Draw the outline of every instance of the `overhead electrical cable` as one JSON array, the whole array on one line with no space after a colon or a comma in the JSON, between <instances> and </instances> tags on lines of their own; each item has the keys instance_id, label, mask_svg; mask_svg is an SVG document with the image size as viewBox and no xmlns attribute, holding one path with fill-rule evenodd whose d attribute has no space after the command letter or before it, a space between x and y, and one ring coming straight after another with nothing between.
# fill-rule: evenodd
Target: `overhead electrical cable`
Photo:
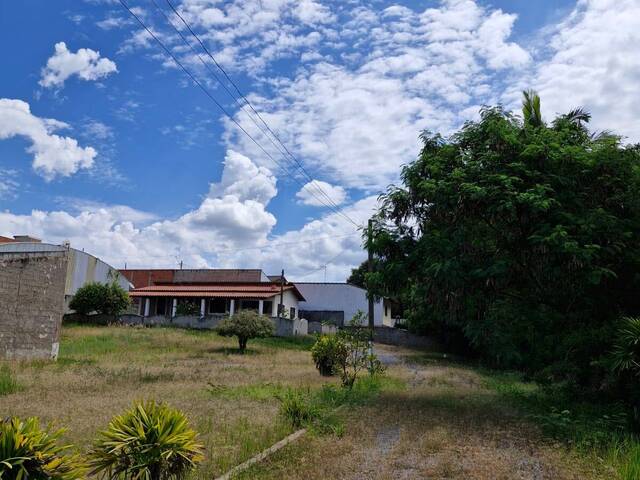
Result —
<instances>
[{"instance_id":1,"label":"overhead electrical cable","mask_svg":"<svg viewBox=\"0 0 640 480\"><path fill-rule=\"evenodd\" d=\"M295 275L296 278L303 278L310 275L314 273L316 273L324 269L326 269L327 266L331 264L346 252L347 248L344 248L336 255L329 260L323 263L320 267L304 273L300 275Z\"/></svg>"},{"instance_id":2,"label":"overhead electrical cable","mask_svg":"<svg viewBox=\"0 0 640 480\"><path fill-rule=\"evenodd\" d=\"M173 5L170 0L165 0L174 13L182 22L216 66L234 88L237 93L244 101L261 122L270 134L274 137L291 159L296 163L298 168L310 181L311 188L314 188L334 206L338 208L338 204L316 183L312 183L314 180L304 167L302 163L296 158L278 136L270 127L260 114L254 107L248 99L240 90L238 86L217 61L213 55L184 18ZM216 80L218 76L214 74ZM225 85L225 89L228 90Z\"/></svg>"},{"instance_id":3,"label":"overhead electrical cable","mask_svg":"<svg viewBox=\"0 0 640 480\"><path fill-rule=\"evenodd\" d=\"M241 125L209 91L180 61L173 53L142 20L142 19L131 10L124 0L119 0L120 4L128 11L145 30L161 47L184 72L218 107L265 155L288 175L290 172L279 162ZM332 205L328 205L316 197L322 204L345 218L357 228L362 228L344 213ZM293 175L291 178L299 184L304 187L304 185Z\"/></svg>"}]
</instances>

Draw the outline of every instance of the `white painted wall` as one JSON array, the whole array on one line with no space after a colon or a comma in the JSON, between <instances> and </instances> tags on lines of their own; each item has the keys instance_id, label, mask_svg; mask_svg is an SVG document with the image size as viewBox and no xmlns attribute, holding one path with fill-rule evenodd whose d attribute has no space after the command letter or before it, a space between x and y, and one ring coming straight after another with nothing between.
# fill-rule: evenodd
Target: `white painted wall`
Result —
<instances>
[{"instance_id":1,"label":"white painted wall","mask_svg":"<svg viewBox=\"0 0 640 480\"><path fill-rule=\"evenodd\" d=\"M283 296L283 304L287 312L289 312L290 307L294 307L296 310L296 318L298 318L300 309L298 297L290 290L285 290ZM277 307L280 302L280 294L278 293L277 295L269 299L273 301L273 309L271 313L270 313L273 317L277 316ZM264 312L265 314L268 312Z\"/></svg>"},{"instance_id":2,"label":"white painted wall","mask_svg":"<svg viewBox=\"0 0 640 480\"><path fill-rule=\"evenodd\" d=\"M367 321L366 316L368 312L368 302L365 290L349 284L343 283L297 283L296 281L295 285L306 300L299 303L301 310L330 311L343 311L345 324L349 323L358 310L362 310L365 314L365 325ZM374 302L374 323L377 327L383 325L384 310L382 301Z\"/></svg>"}]
</instances>

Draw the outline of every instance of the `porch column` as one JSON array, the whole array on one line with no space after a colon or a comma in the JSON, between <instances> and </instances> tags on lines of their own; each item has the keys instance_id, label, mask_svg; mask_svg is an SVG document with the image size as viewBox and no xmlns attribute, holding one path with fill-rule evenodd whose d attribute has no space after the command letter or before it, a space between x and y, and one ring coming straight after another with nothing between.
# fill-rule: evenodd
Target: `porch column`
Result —
<instances>
[{"instance_id":1,"label":"porch column","mask_svg":"<svg viewBox=\"0 0 640 480\"><path fill-rule=\"evenodd\" d=\"M263 300L259 300L258 311L258 313L261 317L263 314L263 306L264 308Z\"/></svg>"},{"instance_id":2,"label":"porch column","mask_svg":"<svg viewBox=\"0 0 640 480\"><path fill-rule=\"evenodd\" d=\"M203 317L205 316L206 308L206 299L202 298L204 299L201 299L200 312L200 316Z\"/></svg>"},{"instance_id":3,"label":"porch column","mask_svg":"<svg viewBox=\"0 0 640 480\"><path fill-rule=\"evenodd\" d=\"M148 296L146 299L145 297L144 312L144 316L147 317L149 316L150 310L150 299Z\"/></svg>"},{"instance_id":4,"label":"porch column","mask_svg":"<svg viewBox=\"0 0 640 480\"><path fill-rule=\"evenodd\" d=\"M176 316L177 304L177 298L173 298L172 303L172 307L171 316L172 318Z\"/></svg>"},{"instance_id":5,"label":"porch column","mask_svg":"<svg viewBox=\"0 0 640 480\"><path fill-rule=\"evenodd\" d=\"M231 317L234 313L235 309L235 299L230 299L229 314Z\"/></svg>"}]
</instances>

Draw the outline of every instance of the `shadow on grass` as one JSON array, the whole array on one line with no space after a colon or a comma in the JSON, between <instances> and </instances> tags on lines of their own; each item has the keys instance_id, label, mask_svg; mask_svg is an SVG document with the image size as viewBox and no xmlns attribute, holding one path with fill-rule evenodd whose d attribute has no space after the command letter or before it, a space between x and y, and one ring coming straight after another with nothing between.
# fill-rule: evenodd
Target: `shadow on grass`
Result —
<instances>
[{"instance_id":1,"label":"shadow on grass","mask_svg":"<svg viewBox=\"0 0 640 480\"><path fill-rule=\"evenodd\" d=\"M311 336L297 336L295 337L270 337L252 340L256 344L267 347L303 351L310 351L312 346L315 342L315 337Z\"/></svg>"},{"instance_id":2,"label":"shadow on grass","mask_svg":"<svg viewBox=\"0 0 640 480\"><path fill-rule=\"evenodd\" d=\"M222 354L227 355L233 355L246 356L257 355L263 353L258 350L247 347L245 351L241 351L238 347L226 347L221 346L217 347L211 348L205 350L206 353Z\"/></svg>"}]
</instances>

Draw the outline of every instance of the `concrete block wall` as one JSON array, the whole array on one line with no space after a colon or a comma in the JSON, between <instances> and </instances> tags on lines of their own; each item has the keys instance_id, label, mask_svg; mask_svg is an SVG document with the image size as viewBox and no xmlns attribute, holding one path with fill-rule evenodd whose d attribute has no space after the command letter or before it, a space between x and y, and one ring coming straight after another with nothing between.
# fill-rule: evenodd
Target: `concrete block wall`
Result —
<instances>
[{"instance_id":1,"label":"concrete block wall","mask_svg":"<svg viewBox=\"0 0 640 480\"><path fill-rule=\"evenodd\" d=\"M65 285L68 261L68 251L56 251L54 252L6 253L0 254L0 358L19 359L43 359L56 358L58 353L60 333L64 304Z\"/></svg>"},{"instance_id":2,"label":"concrete block wall","mask_svg":"<svg viewBox=\"0 0 640 480\"><path fill-rule=\"evenodd\" d=\"M206 329L215 329L218 325L227 315L208 315L203 317L195 316L177 316L172 318L165 316L157 316L143 317L139 315L131 314L121 314L119 320L126 325L163 326L171 326L181 328ZM308 322L304 319L291 319L279 317L270 317L274 327L274 335L284 337L304 335L308 335Z\"/></svg>"}]
</instances>

